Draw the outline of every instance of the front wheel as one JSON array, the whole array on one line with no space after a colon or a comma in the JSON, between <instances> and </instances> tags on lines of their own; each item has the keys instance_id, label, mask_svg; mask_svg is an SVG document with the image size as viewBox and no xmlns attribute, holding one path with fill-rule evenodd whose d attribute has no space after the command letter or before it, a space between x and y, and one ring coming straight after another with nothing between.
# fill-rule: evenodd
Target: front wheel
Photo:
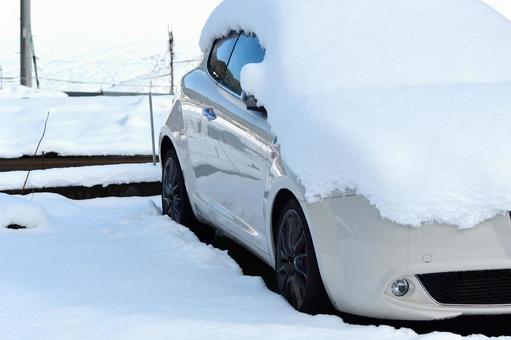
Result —
<instances>
[{"instance_id":1,"label":"front wheel","mask_svg":"<svg viewBox=\"0 0 511 340\"><path fill-rule=\"evenodd\" d=\"M294 308L300 311L312 314L315 314L328 309L330 304L323 285L319 270L311 237L306 220L299 204L296 200L292 199L286 204L281 212L278 225L276 241L276 271L278 290L281 295L285 297Z\"/></svg>"},{"instance_id":2,"label":"front wheel","mask_svg":"<svg viewBox=\"0 0 511 340\"><path fill-rule=\"evenodd\" d=\"M171 149L167 153L164 158L162 174L162 210L163 214L168 216L178 223L187 225L192 222L193 214L189 201L182 172L177 155L175 150Z\"/></svg>"}]
</instances>

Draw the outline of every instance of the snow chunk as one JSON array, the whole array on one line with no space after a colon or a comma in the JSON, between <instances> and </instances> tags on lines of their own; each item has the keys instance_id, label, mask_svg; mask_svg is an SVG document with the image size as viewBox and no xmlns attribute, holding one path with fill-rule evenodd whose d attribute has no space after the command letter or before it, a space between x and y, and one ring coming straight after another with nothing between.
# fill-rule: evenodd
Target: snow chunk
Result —
<instances>
[{"instance_id":1,"label":"snow chunk","mask_svg":"<svg viewBox=\"0 0 511 340\"><path fill-rule=\"evenodd\" d=\"M265 61L244 67L241 79L243 88L254 94L269 113L269 121L280 142L286 163L304 185L307 200L312 201L331 196L336 190L355 189L378 208L383 217L401 223L415 226L435 222L468 228L511 208L511 157L507 156L511 138L511 23L487 5L477 0L395 0L378 3L370 0L297 2L290 0L224 0L211 15L202 33L200 47L205 52L213 41L234 29L256 33L266 50Z\"/></svg>"},{"instance_id":2,"label":"snow chunk","mask_svg":"<svg viewBox=\"0 0 511 340\"><path fill-rule=\"evenodd\" d=\"M47 228L49 225L47 215L44 209L40 205L20 197L12 196L0 193L0 230L8 227L11 225L16 225L28 228Z\"/></svg>"}]
</instances>

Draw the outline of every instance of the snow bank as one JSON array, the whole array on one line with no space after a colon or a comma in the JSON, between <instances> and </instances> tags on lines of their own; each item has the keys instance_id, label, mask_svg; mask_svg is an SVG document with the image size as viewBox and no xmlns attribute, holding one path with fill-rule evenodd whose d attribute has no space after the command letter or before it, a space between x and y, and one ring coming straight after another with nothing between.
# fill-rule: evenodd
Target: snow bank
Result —
<instances>
[{"instance_id":1,"label":"snow bank","mask_svg":"<svg viewBox=\"0 0 511 340\"><path fill-rule=\"evenodd\" d=\"M11 225L17 225L28 228L47 228L49 225L46 212L40 205L23 198L0 193L0 230L4 229Z\"/></svg>"},{"instance_id":2,"label":"snow bank","mask_svg":"<svg viewBox=\"0 0 511 340\"><path fill-rule=\"evenodd\" d=\"M210 16L202 33L200 45L204 52L214 40L232 29L257 33L267 52L263 63L245 66L242 73L243 88L254 94L269 113L269 121L280 142L286 163L304 184L308 201L321 199L347 187L354 188L380 210L382 216L400 223L417 226L425 222L440 222L468 228L511 208L511 158L507 156L511 137L511 23L487 5L477 0L395 0L378 3L369 0L296 2L291 0L224 0Z\"/></svg>"},{"instance_id":3,"label":"snow bank","mask_svg":"<svg viewBox=\"0 0 511 340\"><path fill-rule=\"evenodd\" d=\"M42 134L47 112L50 112L46 133L39 149L39 153L55 152L61 155L77 155L81 156L98 155L150 155L152 151L149 108L147 95L133 97L43 97L33 98L29 100L17 98L0 98L0 158L14 158L26 155L32 155ZM155 127L162 126L173 102L173 96L153 96L153 103Z\"/></svg>"},{"instance_id":4,"label":"snow bank","mask_svg":"<svg viewBox=\"0 0 511 340\"><path fill-rule=\"evenodd\" d=\"M31 171L29 179L27 182L26 189L74 186L80 186L91 187L97 185L105 186L115 184L158 182L161 180L161 167L150 164L126 164L95 166L90 166L66 168L59 168L43 170L35 170ZM0 190L12 190L21 189L27 174L27 171L12 171L10 172L0 172Z\"/></svg>"}]
</instances>

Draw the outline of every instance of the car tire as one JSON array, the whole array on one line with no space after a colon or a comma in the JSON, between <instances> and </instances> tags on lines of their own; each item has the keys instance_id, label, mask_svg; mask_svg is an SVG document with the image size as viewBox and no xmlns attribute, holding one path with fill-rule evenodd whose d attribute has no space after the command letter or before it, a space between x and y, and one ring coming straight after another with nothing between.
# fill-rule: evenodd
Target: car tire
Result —
<instances>
[{"instance_id":1,"label":"car tire","mask_svg":"<svg viewBox=\"0 0 511 340\"><path fill-rule=\"evenodd\" d=\"M299 311L311 314L315 314L328 311L331 306L323 284L319 270L312 240L305 216L297 200L291 199L284 207L280 213L277 228L276 236L275 257L277 285L278 292L289 301L292 306Z\"/></svg>"},{"instance_id":2,"label":"car tire","mask_svg":"<svg viewBox=\"0 0 511 340\"><path fill-rule=\"evenodd\" d=\"M175 150L171 149L166 154L162 163L162 213L168 216L176 222L183 225L190 226L194 225L196 222L190 203L187 192L181 167Z\"/></svg>"}]
</instances>

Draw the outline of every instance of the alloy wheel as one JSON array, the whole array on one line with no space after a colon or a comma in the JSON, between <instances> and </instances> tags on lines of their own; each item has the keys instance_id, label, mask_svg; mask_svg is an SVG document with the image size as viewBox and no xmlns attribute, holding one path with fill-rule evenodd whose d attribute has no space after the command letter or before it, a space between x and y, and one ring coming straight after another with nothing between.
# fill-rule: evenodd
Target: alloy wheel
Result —
<instances>
[{"instance_id":1,"label":"alloy wheel","mask_svg":"<svg viewBox=\"0 0 511 340\"><path fill-rule=\"evenodd\" d=\"M176 163L172 157L168 157L163 168L162 189L162 197L163 213L170 217L178 223L182 223L183 211L182 212L183 205L183 199L180 188L180 180L178 168Z\"/></svg>"},{"instance_id":2,"label":"alloy wheel","mask_svg":"<svg viewBox=\"0 0 511 340\"><path fill-rule=\"evenodd\" d=\"M281 294L297 309L301 309L304 303L305 296L307 291L308 277L308 254L307 239L305 233L305 227L299 213L294 209L289 209L284 214L280 220L277 239L277 251L276 258L278 287Z\"/></svg>"}]
</instances>

